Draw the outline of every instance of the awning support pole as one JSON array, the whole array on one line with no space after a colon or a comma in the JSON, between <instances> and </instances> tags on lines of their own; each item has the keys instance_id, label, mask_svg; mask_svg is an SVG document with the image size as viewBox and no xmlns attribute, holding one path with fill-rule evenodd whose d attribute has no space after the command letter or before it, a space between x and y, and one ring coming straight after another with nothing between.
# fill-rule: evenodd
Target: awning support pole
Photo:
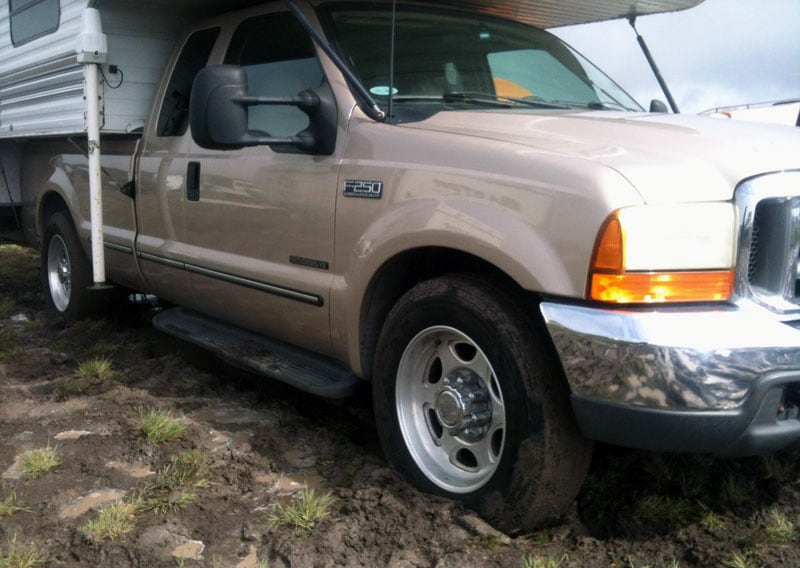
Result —
<instances>
[{"instance_id":1,"label":"awning support pole","mask_svg":"<svg viewBox=\"0 0 800 568\"><path fill-rule=\"evenodd\" d=\"M100 110L101 102L99 76L99 65L107 60L107 38L103 32L99 10L87 7L82 14L82 27L76 48L78 62L84 64L84 71L86 107L86 124L89 170L91 239L92 264L94 289L106 288L106 277L104 251L102 183L100 131Z\"/></svg>"},{"instance_id":2,"label":"awning support pole","mask_svg":"<svg viewBox=\"0 0 800 568\"><path fill-rule=\"evenodd\" d=\"M668 86L661 73L645 41L636 28L636 15L631 15L628 19L631 26L634 30L636 34L636 38L641 48L643 53L649 64L662 90L673 113L679 114L680 112Z\"/></svg>"}]
</instances>

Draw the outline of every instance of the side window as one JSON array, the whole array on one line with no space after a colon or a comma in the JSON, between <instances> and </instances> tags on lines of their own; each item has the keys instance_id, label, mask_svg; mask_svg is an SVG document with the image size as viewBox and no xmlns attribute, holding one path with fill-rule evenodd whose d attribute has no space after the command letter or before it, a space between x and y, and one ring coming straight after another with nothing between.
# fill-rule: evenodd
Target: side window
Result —
<instances>
[{"instance_id":1,"label":"side window","mask_svg":"<svg viewBox=\"0 0 800 568\"><path fill-rule=\"evenodd\" d=\"M167 137L184 135L188 129L189 119L189 104L192 86L195 76L207 63L212 50L220 32L220 28L210 28L193 33L187 41L177 61L162 103L157 126L157 135Z\"/></svg>"},{"instance_id":2,"label":"side window","mask_svg":"<svg viewBox=\"0 0 800 568\"><path fill-rule=\"evenodd\" d=\"M13 46L17 47L58 30L60 19L60 5L59 0L10 0L9 7L11 41Z\"/></svg>"},{"instance_id":3,"label":"side window","mask_svg":"<svg viewBox=\"0 0 800 568\"><path fill-rule=\"evenodd\" d=\"M315 55L311 39L306 32L290 13L283 13L257 17L244 21L235 32L225 58L225 63L243 66L248 76L249 95L257 96L293 96L304 90L318 87L323 79L323 73ZM305 129L309 124L308 116L297 108L289 106L253 106L249 112L249 129L273 136L291 136Z\"/></svg>"}]
</instances>

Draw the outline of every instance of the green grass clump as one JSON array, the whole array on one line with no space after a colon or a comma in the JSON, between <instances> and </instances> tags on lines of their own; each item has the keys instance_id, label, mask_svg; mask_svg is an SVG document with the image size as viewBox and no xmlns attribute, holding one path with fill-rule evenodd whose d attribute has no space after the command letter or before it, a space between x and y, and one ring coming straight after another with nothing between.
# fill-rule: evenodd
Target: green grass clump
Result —
<instances>
[{"instance_id":1,"label":"green grass clump","mask_svg":"<svg viewBox=\"0 0 800 568\"><path fill-rule=\"evenodd\" d=\"M8 551L0 549L0 568L36 568L45 566L47 559L45 555L34 547L23 549L18 547L13 543L11 547Z\"/></svg>"},{"instance_id":2,"label":"green grass clump","mask_svg":"<svg viewBox=\"0 0 800 568\"><path fill-rule=\"evenodd\" d=\"M113 540L132 531L135 526L135 514L137 511L137 503L129 502L117 502L101 508L96 518L89 521L81 528L82 532L97 539L104 539Z\"/></svg>"},{"instance_id":3,"label":"green grass clump","mask_svg":"<svg viewBox=\"0 0 800 568\"><path fill-rule=\"evenodd\" d=\"M91 391L103 388L119 376L119 372L113 369L111 360L107 358L98 358L85 361L79 364L78 368L71 376L63 378L58 382L58 389L60 394L64 397L72 395L84 394Z\"/></svg>"},{"instance_id":4,"label":"green grass clump","mask_svg":"<svg viewBox=\"0 0 800 568\"><path fill-rule=\"evenodd\" d=\"M36 479L50 472L60 465L62 461L58 454L56 449L49 446L48 447L27 451L22 455L21 466L24 473L31 478Z\"/></svg>"},{"instance_id":5,"label":"green grass clump","mask_svg":"<svg viewBox=\"0 0 800 568\"><path fill-rule=\"evenodd\" d=\"M777 509L772 509L769 513L768 523L765 528L765 532L770 542L776 545L787 545L794 541L797 536L797 530L795 524L784 514Z\"/></svg>"},{"instance_id":6,"label":"green grass clump","mask_svg":"<svg viewBox=\"0 0 800 568\"><path fill-rule=\"evenodd\" d=\"M738 551L734 551L731 556L723 565L729 568L758 568L762 565L755 556L753 552L749 551L742 552Z\"/></svg>"},{"instance_id":7,"label":"green grass clump","mask_svg":"<svg viewBox=\"0 0 800 568\"><path fill-rule=\"evenodd\" d=\"M569 559L566 554L559 558L551 556L544 557L534 556L526 556L521 563L520 568L560 568L564 562Z\"/></svg>"},{"instance_id":8,"label":"green grass clump","mask_svg":"<svg viewBox=\"0 0 800 568\"><path fill-rule=\"evenodd\" d=\"M327 517L330 513L330 509L335 502L335 498L329 493L318 495L312 490L304 490L299 499L288 505L278 505L275 510L268 514L266 520L268 525L273 528L277 528L285 526L293 526L297 530L311 531L319 521Z\"/></svg>"},{"instance_id":9,"label":"green grass clump","mask_svg":"<svg viewBox=\"0 0 800 568\"><path fill-rule=\"evenodd\" d=\"M187 429L187 425L179 419L173 417L168 411L160 410L151 410L146 413L140 410L140 418L139 429L149 441L155 444L161 444L173 441L182 437L185 433Z\"/></svg>"},{"instance_id":10,"label":"green grass clump","mask_svg":"<svg viewBox=\"0 0 800 568\"><path fill-rule=\"evenodd\" d=\"M695 515L695 510L693 506L688 500L659 495L648 495L639 500L636 505L635 509L638 520L646 524L660 526L658 527L670 528L691 523Z\"/></svg>"},{"instance_id":11,"label":"green grass clump","mask_svg":"<svg viewBox=\"0 0 800 568\"><path fill-rule=\"evenodd\" d=\"M742 506L749 502L755 490L752 479L741 476L730 474L724 479L721 489L721 496L723 504L731 508L737 508Z\"/></svg>"},{"instance_id":12,"label":"green grass clump","mask_svg":"<svg viewBox=\"0 0 800 568\"><path fill-rule=\"evenodd\" d=\"M210 455L204 450L192 450L183 452L174 457L171 462L158 473L155 481L145 488L137 506L140 511L154 511L164 514L168 512L180 509L196 500L197 494L194 490L208 486L208 477L212 465Z\"/></svg>"},{"instance_id":13,"label":"green grass clump","mask_svg":"<svg viewBox=\"0 0 800 568\"><path fill-rule=\"evenodd\" d=\"M0 519L3 519L4 517L8 517L18 512L28 510L18 504L16 498L16 494L12 494L4 500L0 502Z\"/></svg>"}]
</instances>

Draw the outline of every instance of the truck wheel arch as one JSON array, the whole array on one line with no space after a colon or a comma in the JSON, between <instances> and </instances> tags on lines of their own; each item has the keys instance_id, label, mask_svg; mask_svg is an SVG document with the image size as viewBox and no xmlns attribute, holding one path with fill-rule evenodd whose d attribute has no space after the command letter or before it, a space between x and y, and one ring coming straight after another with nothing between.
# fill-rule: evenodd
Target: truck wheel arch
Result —
<instances>
[{"instance_id":1,"label":"truck wheel arch","mask_svg":"<svg viewBox=\"0 0 800 568\"><path fill-rule=\"evenodd\" d=\"M73 226L77 227L74 216L67 199L57 188L48 188L43 191L39 199L36 218L36 231L38 236L43 239L46 226L49 219L56 213L64 213L72 220Z\"/></svg>"},{"instance_id":2,"label":"truck wheel arch","mask_svg":"<svg viewBox=\"0 0 800 568\"><path fill-rule=\"evenodd\" d=\"M372 276L364 294L360 312L359 329L360 363L363 376L368 379L372 378L374 358L380 333L389 312L398 300L419 282L447 274L465 273L486 275L509 286L518 290L520 294L536 295L522 288L520 284L506 272L482 258L473 254L452 248L431 246L407 250L397 254L385 261Z\"/></svg>"}]
</instances>

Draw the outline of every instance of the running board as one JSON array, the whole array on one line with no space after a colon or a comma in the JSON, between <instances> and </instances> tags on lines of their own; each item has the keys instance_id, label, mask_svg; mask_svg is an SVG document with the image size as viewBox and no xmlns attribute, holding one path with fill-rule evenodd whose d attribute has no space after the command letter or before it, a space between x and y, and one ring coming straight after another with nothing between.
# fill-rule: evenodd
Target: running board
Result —
<instances>
[{"instance_id":1,"label":"running board","mask_svg":"<svg viewBox=\"0 0 800 568\"><path fill-rule=\"evenodd\" d=\"M333 360L309 352L206 317L184 308L173 308L155 315L153 325L158 330L209 350L231 365L261 374L317 396L333 399L345 398L356 394L362 381L343 366Z\"/></svg>"}]
</instances>

